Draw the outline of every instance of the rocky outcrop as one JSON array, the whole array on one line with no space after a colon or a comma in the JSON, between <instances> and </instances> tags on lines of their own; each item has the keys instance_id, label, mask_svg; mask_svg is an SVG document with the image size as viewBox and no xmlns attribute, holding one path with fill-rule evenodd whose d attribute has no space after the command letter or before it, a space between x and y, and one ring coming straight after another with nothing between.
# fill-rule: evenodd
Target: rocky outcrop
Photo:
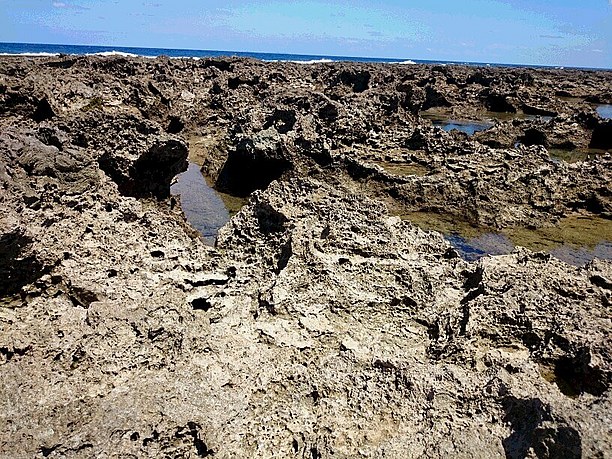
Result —
<instances>
[{"instance_id":1,"label":"rocky outcrop","mask_svg":"<svg viewBox=\"0 0 612 459\"><path fill-rule=\"evenodd\" d=\"M187 169L187 146L183 141L175 139L158 139L138 155L113 152L108 152L100 157L98 161L101 169L109 175L117 183L122 194L139 197L152 195L160 199L170 197L170 183L175 176Z\"/></svg>"},{"instance_id":2,"label":"rocky outcrop","mask_svg":"<svg viewBox=\"0 0 612 459\"><path fill-rule=\"evenodd\" d=\"M246 196L258 189L265 189L272 181L281 177L283 173L291 168L291 163L277 129L269 128L258 132L252 136L237 135L236 145L228 151L226 160L216 180L216 185L220 190L241 196Z\"/></svg>"},{"instance_id":3,"label":"rocky outcrop","mask_svg":"<svg viewBox=\"0 0 612 459\"><path fill-rule=\"evenodd\" d=\"M430 209L491 227L542 227L577 212L611 218L610 155L570 164L551 159L543 145L587 145L606 124L586 104L557 98L556 92L584 99L611 92L609 72L395 65L266 63L243 59L157 59L68 57L37 59L2 57L0 69L0 408L0 452L15 457L93 457L117 454L140 457L603 457L612 449L607 418L612 407L609 309L612 302L612 261L597 259L580 268L520 247L510 254L466 262L440 233L426 231L394 215ZM185 221L178 202L167 196L173 176L185 169L188 155L204 167L218 187L250 200L219 232L215 247L207 247ZM419 114L424 106L436 107L464 119L479 120L485 107L500 109L497 99L518 110L558 113L554 119L505 120L472 137L436 128ZM52 112L34 117L44 94Z\"/></svg>"}]
</instances>

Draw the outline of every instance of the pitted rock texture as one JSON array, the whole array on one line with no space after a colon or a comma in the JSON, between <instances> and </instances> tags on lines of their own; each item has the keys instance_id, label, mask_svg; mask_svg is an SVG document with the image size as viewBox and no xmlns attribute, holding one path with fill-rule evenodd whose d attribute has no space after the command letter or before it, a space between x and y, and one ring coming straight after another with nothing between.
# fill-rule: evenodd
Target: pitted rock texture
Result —
<instances>
[{"instance_id":1,"label":"pitted rock texture","mask_svg":"<svg viewBox=\"0 0 612 459\"><path fill-rule=\"evenodd\" d=\"M427 232L390 214L388 204L408 210L442 210L480 224L547 226L577 210L610 218L610 155L570 165L549 159L544 145L514 146L504 144L539 128L550 145L562 138L581 146L605 124L586 102L559 100L557 93L593 100L611 92L609 72L349 64L304 65L235 59L188 60L67 57L44 59L0 59L0 426L0 454L9 457L298 457L307 458L398 457L606 457L612 449L610 430L612 261L595 260L582 268L568 265L547 254L517 248L513 254L465 262L439 233ZM171 179L186 167L189 152L220 188L250 197L247 205L220 230L215 247L207 247L185 221L179 205L168 196ZM420 116L420 109L438 106L469 117L484 109L558 114L558 121L524 120L498 123L495 128L505 136L494 146L489 138L442 132ZM398 174L379 166L380 161L421 167L425 174ZM186 149L188 139L197 139L202 150Z\"/></svg>"}]
</instances>

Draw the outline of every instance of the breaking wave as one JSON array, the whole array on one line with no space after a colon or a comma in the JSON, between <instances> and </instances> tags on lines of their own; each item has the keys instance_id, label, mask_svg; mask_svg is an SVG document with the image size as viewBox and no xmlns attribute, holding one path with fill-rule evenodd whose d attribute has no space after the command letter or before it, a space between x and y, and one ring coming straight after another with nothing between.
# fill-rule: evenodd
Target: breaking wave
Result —
<instances>
[{"instance_id":1,"label":"breaking wave","mask_svg":"<svg viewBox=\"0 0 612 459\"><path fill-rule=\"evenodd\" d=\"M417 63L411 60L403 60L405 61L391 62L390 63L390 64L407 65L413 65L417 64Z\"/></svg>"},{"instance_id":2,"label":"breaking wave","mask_svg":"<svg viewBox=\"0 0 612 459\"><path fill-rule=\"evenodd\" d=\"M135 57L156 58L156 56L152 56L136 54L132 53L117 51L105 51L103 52L89 53L84 55L90 56L94 56L111 57L115 56L126 57Z\"/></svg>"}]
</instances>

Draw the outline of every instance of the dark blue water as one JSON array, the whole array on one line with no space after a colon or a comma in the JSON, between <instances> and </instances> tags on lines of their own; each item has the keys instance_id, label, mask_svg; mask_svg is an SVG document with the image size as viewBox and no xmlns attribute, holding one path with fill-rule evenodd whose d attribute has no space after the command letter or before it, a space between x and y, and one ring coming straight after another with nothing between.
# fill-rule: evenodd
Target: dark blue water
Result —
<instances>
[{"instance_id":1,"label":"dark blue water","mask_svg":"<svg viewBox=\"0 0 612 459\"><path fill-rule=\"evenodd\" d=\"M384 58L314 55L267 53L229 51L157 48L71 45L20 43L0 43L0 54L29 54L33 55L42 54L72 54L76 55L97 54L129 54L142 56L155 57L159 56L200 58L213 57L225 57L229 56L248 57L268 61L293 61L306 63L313 62L339 62L344 61L353 62L376 63L433 64L508 67L554 68L554 67L545 66L475 62L424 60L401 58Z\"/></svg>"},{"instance_id":2,"label":"dark blue water","mask_svg":"<svg viewBox=\"0 0 612 459\"><path fill-rule=\"evenodd\" d=\"M98 54L128 54L151 57L163 56L174 57L195 57L199 58L235 56L240 57L248 57L268 61L290 61L309 62L342 61L369 62L378 62L382 63L403 62L410 63L405 59L376 58L337 56L283 54L246 52L178 49L105 46L94 46L72 45L12 43L0 43L0 54L7 54L73 54L77 55Z\"/></svg>"}]
</instances>

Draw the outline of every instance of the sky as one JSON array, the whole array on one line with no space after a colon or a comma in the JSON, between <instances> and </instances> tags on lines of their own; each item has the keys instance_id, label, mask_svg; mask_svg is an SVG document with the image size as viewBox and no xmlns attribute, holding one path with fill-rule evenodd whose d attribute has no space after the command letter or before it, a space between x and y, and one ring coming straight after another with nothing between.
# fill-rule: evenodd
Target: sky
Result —
<instances>
[{"instance_id":1,"label":"sky","mask_svg":"<svg viewBox=\"0 0 612 459\"><path fill-rule=\"evenodd\" d=\"M0 42L15 42L150 47L392 58L612 68L612 0L384 0L375 2L364 0L342 1L296 0L292 1L200 0L147 1L115 0L0 0Z\"/></svg>"}]
</instances>

